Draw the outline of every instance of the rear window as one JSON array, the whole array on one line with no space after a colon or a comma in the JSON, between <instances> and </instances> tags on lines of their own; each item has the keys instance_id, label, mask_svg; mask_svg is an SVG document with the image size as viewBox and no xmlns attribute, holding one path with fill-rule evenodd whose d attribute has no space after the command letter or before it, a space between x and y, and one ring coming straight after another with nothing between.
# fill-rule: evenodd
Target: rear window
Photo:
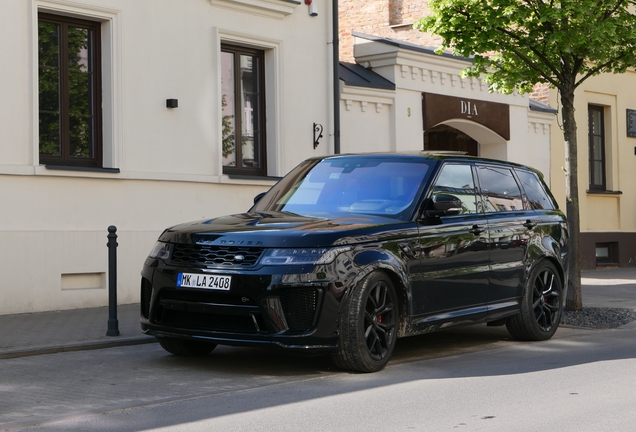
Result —
<instances>
[{"instance_id":1,"label":"rear window","mask_svg":"<svg viewBox=\"0 0 636 432\"><path fill-rule=\"evenodd\" d=\"M556 204L546 190L543 184L536 173L522 170L516 170L517 174L528 199L531 208L535 210L551 210L556 208Z\"/></svg>"}]
</instances>

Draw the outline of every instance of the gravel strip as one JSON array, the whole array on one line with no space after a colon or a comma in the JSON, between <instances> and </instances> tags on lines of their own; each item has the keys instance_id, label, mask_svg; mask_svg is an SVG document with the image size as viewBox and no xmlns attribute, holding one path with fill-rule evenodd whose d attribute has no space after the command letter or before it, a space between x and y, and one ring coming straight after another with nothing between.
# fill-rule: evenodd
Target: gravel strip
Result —
<instances>
[{"instance_id":1,"label":"gravel strip","mask_svg":"<svg viewBox=\"0 0 636 432\"><path fill-rule=\"evenodd\" d=\"M603 329L617 328L636 320L636 313L633 309L619 308L584 307L582 311L563 311L561 324L570 326Z\"/></svg>"}]
</instances>

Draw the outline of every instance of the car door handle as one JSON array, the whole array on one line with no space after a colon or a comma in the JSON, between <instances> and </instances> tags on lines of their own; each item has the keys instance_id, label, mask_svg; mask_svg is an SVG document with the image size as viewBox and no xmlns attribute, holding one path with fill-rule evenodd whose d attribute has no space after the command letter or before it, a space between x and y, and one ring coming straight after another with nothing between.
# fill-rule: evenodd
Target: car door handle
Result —
<instances>
[{"instance_id":1,"label":"car door handle","mask_svg":"<svg viewBox=\"0 0 636 432\"><path fill-rule=\"evenodd\" d=\"M528 219L523 225L525 227L529 229L532 229L537 226L537 223Z\"/></svg>"},{"instance_id":2,"label":"car door handle","mask_svg":"<svg viewBox=\"0 0 636 432\"><path fill-rule=\"evenodd\" d=\"M475 235L478 235L485 231L483 229L477 225L473 225L469 232Z\"/></svg>"}]
</instances>

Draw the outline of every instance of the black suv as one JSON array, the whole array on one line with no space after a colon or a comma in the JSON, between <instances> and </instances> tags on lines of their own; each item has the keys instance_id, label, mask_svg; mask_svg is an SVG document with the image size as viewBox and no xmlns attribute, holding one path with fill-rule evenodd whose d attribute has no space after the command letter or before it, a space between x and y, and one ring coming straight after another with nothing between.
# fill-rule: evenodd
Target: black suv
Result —
<instances>
[{"instance_id":1,"label":"black suv","mask_svg":"<svg viewBox=\"0 0 636 432\"><path fill-rule=\"evenodd\" d=\"M388 362L398 338L462 324L506 325L513 338L524 340L549 340L559 325L567 287L568 233L566 219L537 171L521 165L454 154L345 154L310 159L300 164L267 192L258 196L249 212L178 225L164 231L143 266L141 284L141 326L144 333L156 336L164 349L176 355L206 355L218 345L273 345L305 352L328 351L336 365L344 369L366 372L381 370Z\"/></svg>"}]
</instances>

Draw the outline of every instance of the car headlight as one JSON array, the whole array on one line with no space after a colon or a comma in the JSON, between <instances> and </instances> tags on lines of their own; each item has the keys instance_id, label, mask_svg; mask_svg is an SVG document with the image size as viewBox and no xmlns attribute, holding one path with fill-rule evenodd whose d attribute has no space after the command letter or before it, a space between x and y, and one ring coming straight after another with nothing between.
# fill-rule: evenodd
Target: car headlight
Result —
<instances>
[{"instance_id":1,"label":"car headlight","mask_svg":"<svg viewBox=\"0 0 636 432\"><path fill-rule=\"evenodd\" d=\"M171 249L171 244L162 242L157 242L152 249L149 255L150 258L160 259L164 260L169 258Z\"/></svg>"},{"instance_id":2,"label":"car headlight","mask_svg":"<svg viewBox=\"0 0 636 432\"><path fill-rule=\"evenodd\" d=\"M295 265L312 264L317 265L324 264L328 264L334 261L337 255L344 251L351 250L349 245L344 247L330 248L293 248L267 249L262 256L261 263L265 265Z\"/></svg>"}]
</instances>

